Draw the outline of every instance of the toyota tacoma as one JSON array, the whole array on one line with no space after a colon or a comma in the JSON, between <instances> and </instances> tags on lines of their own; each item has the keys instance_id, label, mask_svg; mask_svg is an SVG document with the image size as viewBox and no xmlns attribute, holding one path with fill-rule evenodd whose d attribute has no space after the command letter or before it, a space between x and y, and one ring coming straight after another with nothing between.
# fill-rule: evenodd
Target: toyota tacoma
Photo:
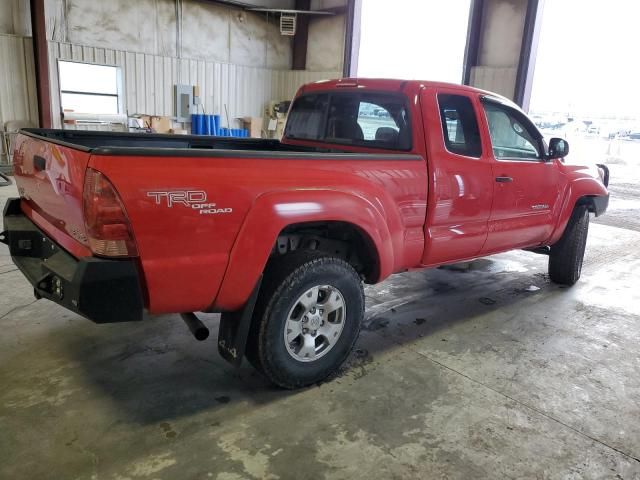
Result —
<instances>
[{"instance_id":1,"label":"toyota tacoma","mask_svg":"<svg viewBox=\"0 0 640 480\"><path fill-rule=\"evenodd\" d=\"M608 206L608 168L569 165L563 161L570 147L564 138L545 139L523 111L502 96L464 86L430 82L346 78L301 86L291 106L282 140L244 139L39 129L23 129L15 142L14 167L19 197L6 202L1 240L9 246L12 259L33 286L36 298L45 298L99 323L143 320L156 314L179 313L199 340L209 333L194 312L221 312L217 347L223 357L237 366L244 356L277 385L287 388L304 387L328 377L346 359L358 335L365 311L363 283L379 283L393 273L460 262L514 249L526 249L547 254L550 280L570 286L580 278L590 214L601 215Z\"/></svg>"}]
</instances>

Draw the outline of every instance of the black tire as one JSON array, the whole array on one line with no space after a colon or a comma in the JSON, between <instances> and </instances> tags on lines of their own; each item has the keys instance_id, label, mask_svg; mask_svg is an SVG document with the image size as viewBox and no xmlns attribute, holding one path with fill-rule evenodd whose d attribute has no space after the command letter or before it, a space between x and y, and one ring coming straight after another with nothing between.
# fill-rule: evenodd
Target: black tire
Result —
<instances>
[{"instance_id":1,"label":"black tire","mask_svg":"<svg viewBox=\"0 0 640 480\"><path fill-rule=\"evenodd\" d=\"M582 268L588 232L589 222L589 212L586 206L577 206L574 210L563 235L557 243L551 246L549 258L549 264L548 269L550 278L554 283L571 286L575 284L580 277Z\"/></svg>"},{"instance_id":2,"label":"black tire","mask_svg":"<svg viewBox=\"0 0 640 480\"><path fill-rule=\"evenodd\" d=\"M364 294L361 279L351 265L343 260L315 251L294 251L284 256L275 258L267 265L260 293L256 305L246 351L246 356L253 366L278 386L289 389L304 387L321 381L337 370L349 354L358 336L364 314ZM319 285L329 285L339 290L344 300L345 310L342 329L335 343L325 354L316 360L303 362L296 359L288 352L284 337L284 331L289 313L295 306L301 296L309 289Z\"/></svg>"}]
</instances>

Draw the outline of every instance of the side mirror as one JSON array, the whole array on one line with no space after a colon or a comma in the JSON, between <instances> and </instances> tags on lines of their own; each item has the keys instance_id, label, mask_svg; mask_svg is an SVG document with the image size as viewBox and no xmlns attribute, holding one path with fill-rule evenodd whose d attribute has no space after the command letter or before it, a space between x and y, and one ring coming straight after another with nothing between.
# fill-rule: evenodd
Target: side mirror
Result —
<instances>
[{"instance_id":1,"label":"side mirror","mask_svg":"<svg viewBox=\"0 0 640 480\"><path fill-rule=\"evenodd\" d=\"M552 138L549 143L549 147L548 152L547 159L551 159L562 158L566 157L569 153L569 145L567 141L563 139L559 138Z\"/></svg>"}]
</instances>

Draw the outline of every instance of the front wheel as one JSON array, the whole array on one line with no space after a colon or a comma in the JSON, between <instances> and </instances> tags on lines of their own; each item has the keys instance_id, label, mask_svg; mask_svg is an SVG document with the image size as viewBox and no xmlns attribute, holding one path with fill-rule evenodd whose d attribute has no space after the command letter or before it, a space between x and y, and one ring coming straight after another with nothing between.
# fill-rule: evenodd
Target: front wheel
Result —
<instances>
[{"instance_id":1,"label":"front wheel","mask_svg":"<svg viewBox=\"0 0 640 480\"><path fill-rule=\"evenodd\" d=\"M348 356L358 336L364 313L364 295L361 280L353 267L343 260L314 251L299 251L271 260L265 272L263 287L256 306L246 354L251 363L274 383L285 388L297 388L307 386L324 379L336 370Z\"/></svg>"},{"instance_id":2,"label":"front wheel","mask_svg":"<svg viewBox=\"0 0 640 480\"><path fill-rule=\"evenodd\" d=\"M551 246L549 258L549 275L551 280L556 283L570 286L576 283L580 277L582 268L588 232L589 222L589 210L584 206L578 206L574 210L563 235L557 243Z\"/></svg>"}]
</instances>

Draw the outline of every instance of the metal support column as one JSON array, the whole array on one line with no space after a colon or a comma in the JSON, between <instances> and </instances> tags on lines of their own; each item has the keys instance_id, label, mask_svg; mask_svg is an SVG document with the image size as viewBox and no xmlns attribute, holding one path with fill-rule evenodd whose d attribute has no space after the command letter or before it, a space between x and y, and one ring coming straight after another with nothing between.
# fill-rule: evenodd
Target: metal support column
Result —
<instances>
[{"instance_id":1,"label":"metal support column","mask_svg":"<svg viewBox=\"0 0 640 480\"><path fill-rule=\"evenodd\" d=\"M298 15L297 18L296 32L293 38L292 59L292 70L306 70L308 38L310 16L306 15ZM296 0L295 5L295 10L310 10L311 2L310 0Z\"/></svg>"},{"instance_id":2,"label":"metal support column","mask_svg":"<svg viewBox=\"0 0 640 480\"><path fill-rule=\"evenodd\" d=\"M523 33L520 55L514 92L514 101L528 112L536 58L541 25L544 0L529 0L528 2Z\"/></svg>"},{"instance_id":3,"label":"metal support column","mask_svg":"<svg viewBox=\"0 0 640 480\"><path fill-rule=\"evenodd\" d=\"M471 0L462 81L465 84L499 92L513 100L525 110L528 109L536 57L544 0ZM522 22L522 29L505 24L505 18L511 20L514 12L518 13ZM519 46L519 56L513 53L512 46ZM491 49L504 49L497 52Z\"/></svg>"},{"instance_id":4,"label":"metal support column","mask_svg":"<svg viewBox=\"0 0 640 480\"><path fill-rule=\"evenodd\" d=\"M48 58L45 17L45 0L30 0L32 32L33 40L36 81L39 122L41 128L52 128L51 97Z\"/></svg>"},{"instance_id":5,"label":"metal support column","mask_svg":"<svg viewBox=\"0 0 640 480\"><path fill-rule=\"evenodd\" d=\"M346 22L344 48L343 75L346 77L356 76L358 67L358 55L360 44L361 18L362 0L348 0L345 22Z\"/></svg>"}]
</instances>

